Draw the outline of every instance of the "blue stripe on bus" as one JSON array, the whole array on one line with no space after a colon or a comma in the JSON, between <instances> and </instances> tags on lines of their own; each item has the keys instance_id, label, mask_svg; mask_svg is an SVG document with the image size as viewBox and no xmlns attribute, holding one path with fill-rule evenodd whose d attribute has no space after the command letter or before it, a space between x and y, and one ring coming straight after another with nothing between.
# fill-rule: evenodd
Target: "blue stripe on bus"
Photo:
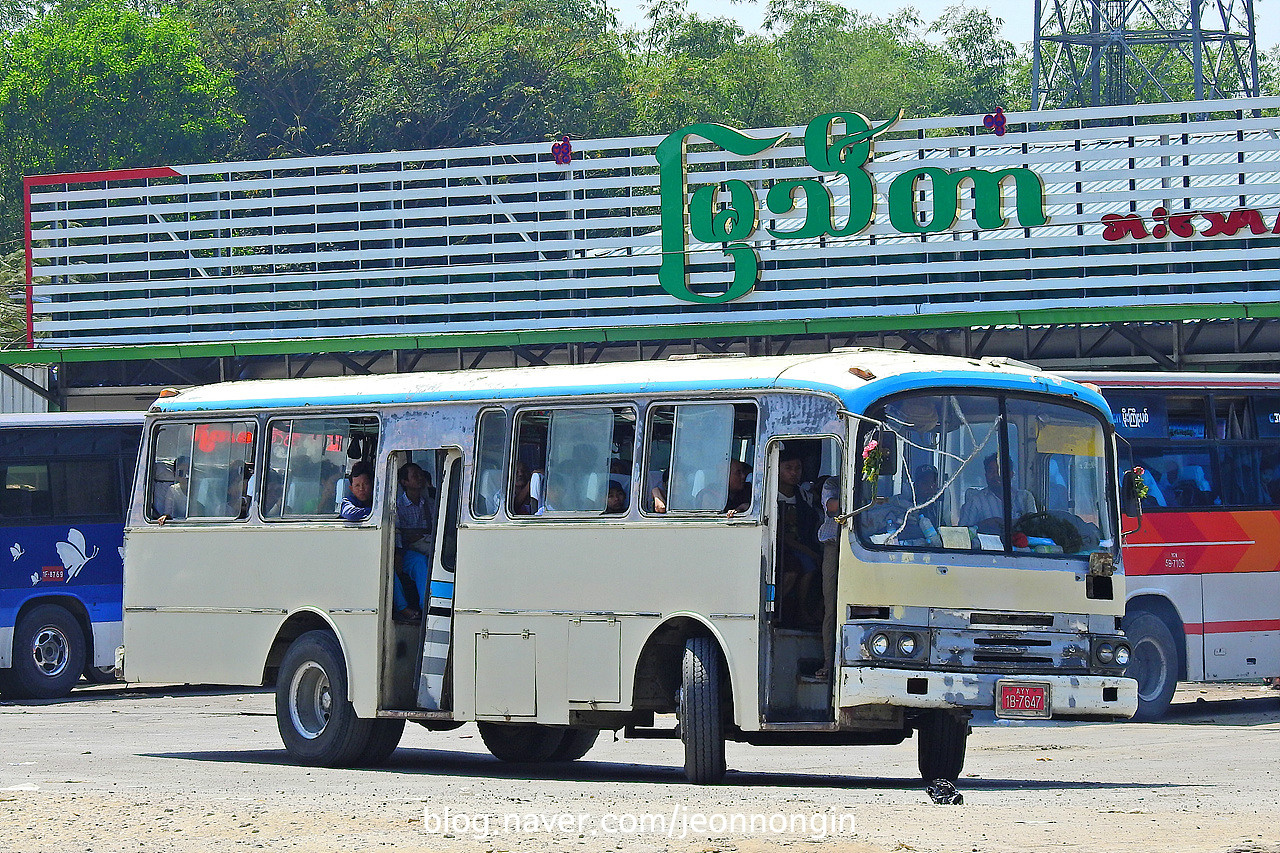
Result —
<instances>
[{"instance_id":1,"label":"blue stripe on bus","mask_svg":"<svg viewBox=\"0 0 1280 853\"><path fill-rule=\"evenodd\" d=\"M437 581L433 580L430 584L430 593L432 598L437 598L452 601L454 594L454 582Z\"/></svg>"}]
</instances>

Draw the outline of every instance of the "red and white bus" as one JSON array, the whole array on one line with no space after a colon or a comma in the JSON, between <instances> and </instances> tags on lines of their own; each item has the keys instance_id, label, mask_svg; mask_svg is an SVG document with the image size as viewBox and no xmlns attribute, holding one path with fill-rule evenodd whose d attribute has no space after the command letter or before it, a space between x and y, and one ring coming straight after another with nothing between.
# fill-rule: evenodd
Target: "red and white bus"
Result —
<instances>
[{"instance_id":1,"label":"red and white bus","mask_svg":"<svg viewBox=\"0 0 1280 853\"><path fill-rule=\"evenodd\" d=\"M1142 466L1148 491L1139 528L1125 538L1123 558L1128 582L1124 629L1135 647L1128 674L1139 681L1139 719L1154 719L1164 714L1178 681L1227 681L1280 676L1280 375L1192 373L1071 373L1067 376L1099 386L1111 407L1117 432L1120 468Z\"/></svg>"}]
</instances>

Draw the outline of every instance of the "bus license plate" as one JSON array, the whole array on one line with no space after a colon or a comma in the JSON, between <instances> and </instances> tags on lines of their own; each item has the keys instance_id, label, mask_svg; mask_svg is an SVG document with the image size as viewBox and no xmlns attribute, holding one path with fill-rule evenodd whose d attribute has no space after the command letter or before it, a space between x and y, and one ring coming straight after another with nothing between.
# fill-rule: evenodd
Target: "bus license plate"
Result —
<instances>
[{"instance_id":1,"label":"bus license plate","mask_svg":"<svg viewBox=\"0 0 1280 853\"><path fill-rule=\"evenodd\" d=\"M1042 683L1012 682L999 682L995 712L997 717L1050 718L1049 685Z\"/></svg>"}]
</instances>

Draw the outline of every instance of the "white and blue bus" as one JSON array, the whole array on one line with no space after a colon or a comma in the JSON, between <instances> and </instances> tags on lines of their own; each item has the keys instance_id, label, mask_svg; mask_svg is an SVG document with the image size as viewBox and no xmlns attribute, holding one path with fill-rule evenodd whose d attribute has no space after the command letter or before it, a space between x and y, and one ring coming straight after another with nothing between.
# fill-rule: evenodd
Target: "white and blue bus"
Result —
<instances>
[{"instance_id":1,"label":"white and blue bus","mask_svg":"<svg viewBox=\"0 0 1280 853\"><path fill-rule=\"evenodd\" d=\"M150 410L126 534L124 676L133 680L276 685L278 726L289 754L309 765L372 765L391 755L408 720L441 730L475 721L490 752L504 761L558 761L584 756L602 729L666 732L654 716L678 713L688 778L714 784L726 773L726 739L755 744L891 744L916 736L923 778L956 778L963 765L970 713L981 708L1006 717L1102 720L1129 717L1138 701L1119 624L1125 596L1112 431L1098 392L1021 365L859 349L821 354L227 383L162 396Z\"/></svg>"},{"instance_id":2,"label":"white and blue bus","mask_svg":"<svg viewBox=\"0 0 1280 853\"><path fill-rule=\"evenodd\" d=\"M109 680L122 634L122 584L123 526L142 427L142 413L63 413L0 415L0 545L6 553L0 559L0 695L10 698L55 698L67 695L83 675L93 681Z\"/></svg>"}]
</instances>

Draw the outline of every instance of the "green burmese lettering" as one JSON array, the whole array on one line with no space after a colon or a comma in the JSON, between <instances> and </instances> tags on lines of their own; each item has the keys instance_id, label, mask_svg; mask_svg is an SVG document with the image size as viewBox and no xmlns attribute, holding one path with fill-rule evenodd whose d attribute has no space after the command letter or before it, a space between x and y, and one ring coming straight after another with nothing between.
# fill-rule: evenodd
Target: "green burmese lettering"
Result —
<instances>
[{"instance_id":1,"label":"green burmese lettering","mask_svg":"<svg viewBox=\"0 0 1280 853\"><path fill-rule=\"evenodd\" d=\"M901 118L901 114L873 129L863 115L852 112L835 112L816 117L807 125L804 143L805 157L812 167L819 171L836 173L845 177L849 186L849 216L844 226L837 229L830 219L825 233L836 237L853 236L867 229L874 218L876 201L876 184L865 168L872 156L874 138L891 128ZM835 121L843 121L846 134L836 143L832 130Z\"/></svg>"},{"instance_id":2,"label":"green burmese lettering","mask_svg":"<svg viewBox=\"0 0 1280 853\"><path fill-rule=\"evenodd\" d=\"M958 213L960 187L966 181L971 181L974 189L974 219L979 228L996 229L1004 227L1008 221L1004 214L1004 187L1009 178L1013 181L1018 222L1021 227L1044 226L1048 221L1045 211L1043 182L1035 172L1024 168L1009 168L993 172L985 170L971 169L952 172L934 167L925 167L901 174L891 183L888 195L890 220L895 229L904 233L931 233L947 230L954 226ZM931 180L933 216L926 222L919 222L916 202L919 182L927 177Z\"/></svg>"},{"instance_id":3,"label":"green burmese lettering","mask_svg":"<svg viewBox=\"0 0 1280 853\"><path fill-rule=\"evenodd\" d=\"M888 196L890 221L895 229L903 233L928 233L944 231L954 226L958 213L958 192L956 184L951 180L951 172L935 167L924 167L900 174L890 185ZM925 222L918 222L916 200L919 182L929 177L932 184L933 208L931 218Z\"/></svg>"},{"instance_id":4,"label":"green burmese lettering","mask_svg":"<svg viewBox=\"0 0 1280 853\"><path fill-rule=\"evenodd\" d=\"M754 156L783 140L787 134L765 139L755 139L723 126L712 124L694 124L671 134L657 146L655 156L659 166L659 192L662 259L659 270L659 283L666 292L678 299L700 303L722 303L744 296L754 288L759 272L758 255L752 247L740 242L725 247L724 252L733 262L733 277L723 294L709 296L693 292L688 285L687 244L689 215L686 150L689 137L698 136L736 156ZM713 208L702 196L697 203L698 228L712 234L718 231L740 233L744 219L754 228L756 213L754 193L751 198L750 216L745 218L734 188L729 186L730 199L737 212L722 211L708 216L709 221L701 221L702 214ZM719 238L702 242L722 242ZM744 183L731 181L728 185Z\"/></svg>"},{"instance_id":5,"label":"green burmese lettering","mask_svg":"<svg viewBox=\"0 0 1280 853\"><path fill-rule=\"evenodd\" d=\"M749 238L757 228L756 198L753 190L746 182L739 180L730 180L723 183L730 196L728 208L717 211L719 188L716 184L704 186L695 191L689 204L689 222L690 232L695 240L706 243L740 241Z\"/></svg>"},{"instance_id":6,"label":"green burmese lettering","mask_svg":"<svg viewBox=\"0 0 1280 853\"><path fill-rule=\"evenodd\" d=\"M806 239L818 237L829 232L831 225L831 195L820 181L813 179L782 181L771 187L766 196L765 205L771 212L781 215L797 209L796 192L801 191L805 198L805 220L801 227L795 230L765 229L772 237L783 239Z\"/></svg>"}]
</instances>

